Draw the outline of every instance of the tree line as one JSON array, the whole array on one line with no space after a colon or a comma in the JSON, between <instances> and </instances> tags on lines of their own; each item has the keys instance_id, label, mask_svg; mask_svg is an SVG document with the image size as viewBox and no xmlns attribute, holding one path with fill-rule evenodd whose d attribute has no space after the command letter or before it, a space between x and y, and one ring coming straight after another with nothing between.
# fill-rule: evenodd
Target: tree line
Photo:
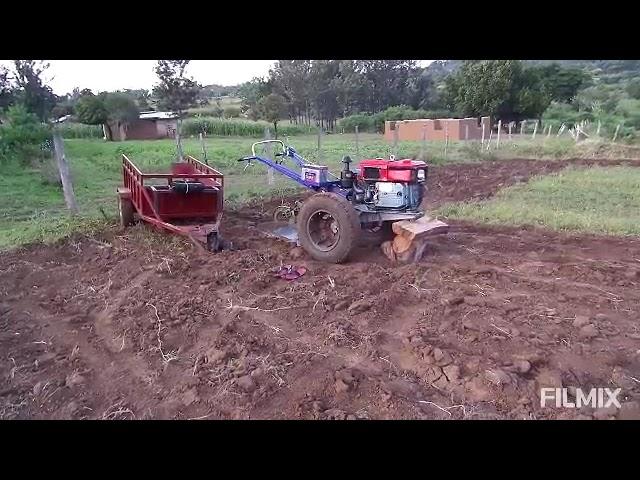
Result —
<instances>
[{"instance_id":1,"label":"tree line","mask_svg":"<svg viewBox=\"0 0 640 480\"><path fill-rule=\"evenodd\" d=\"M338 119L356 115L375 115L391 107L402 106L417 110L433 110L448 112L452 116L490 116L496 120L515 121L530 118L539 118L552 102L567 102L591 81L589 74L580 68L563 68L557 64L543 65L530 65L518 60L461 61L452 68L447 62L434 62L425 68L420 67L413 60L278 60L266 78L256 78L241 85L237 92L242 100L242 110L251 119L265 118L265 103L278 106L271 108L290 119L292 123L316 124L324 128L333 129Z\"/></svg>"},{"instance_id":2,"label":"tree line","mask_svg":"<svg viewBox=\"0 0 640 480\"><path fill-rule=\"evenodd\" d=\"M292 123L310 125L314 122L323 128L332 129L339 118L358 113L377 113L390 106L404 104L416 108L437 108L438 98L434 82L428 71L417 66L416 61L410 60L278 60L266 78L256 78L239 86L238 93L242 100L242 111L251 119L272 118L277 114L290 119Z\"/></svg>"},{"instance_id":3,"label":"tree line","mask_svg":"<svg viewBox=\"0 0 640 480\"><path fill-rule=\"evenodd\" d=\"M329 130L334 129L338 120L347 117L380 116L391 107L398 107L410 117L427 111L450 116L489 116L504 123L533 118L542 119L546 112L583 112L592 108L575 99L590 96L580 93L591 91L598 108L627 112L636 106L628 100L635 98L633 79L623 93L615 85L601 86L587 69L572 64L542 63L514 60L491 60L435 61L423 69L414 60L278 60L264 78L259 77L235 87L203 86L184 76L184 68L175 67L171 76L184 79L171 86L179 101L181 113L193 106L211 105L212 95L235 94L242 98L241 110L245 117L254 120L263 119L273 123L277 133L278 121L287 117L293 124L316 125ZM0 112L12 105L22 105L42 121L72 114L83 124L125 124L138 116L139 111L154 108L166 108L175 103L164 101L162 88L130 90L95 94L87 89L77 89L65 96L56 96L42 79L48 64L31 60L15 60L13 73L0 66ZM606 89L618 91L617 98L626 101L615 107L609 104L611 96ZM180 60L163 62L188 62Z\"/></svg>"}]
</instances>

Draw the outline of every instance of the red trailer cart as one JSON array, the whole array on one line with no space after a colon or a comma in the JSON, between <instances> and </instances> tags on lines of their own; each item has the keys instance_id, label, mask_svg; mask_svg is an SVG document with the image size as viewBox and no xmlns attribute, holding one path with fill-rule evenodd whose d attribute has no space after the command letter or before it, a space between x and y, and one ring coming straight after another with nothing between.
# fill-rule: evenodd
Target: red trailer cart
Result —
<instances>
[{"instance_id":1,"label":"red trailer cart","mask_svg":"<svg viewBox=\"0 0 640 480\"><path fill-rule=\"evenodd\" d=\"M218 251L222 248L222 241L218 229L222 218L224 177L222 173L190 156L185 157L185 162L171 164L171 173L142 173L124 153L122 157L124 186L117 189L120 219L123 228L130 225L136 217L162 230L186 236L205 244L209 250Z\"/></svg>"}]
</instances>

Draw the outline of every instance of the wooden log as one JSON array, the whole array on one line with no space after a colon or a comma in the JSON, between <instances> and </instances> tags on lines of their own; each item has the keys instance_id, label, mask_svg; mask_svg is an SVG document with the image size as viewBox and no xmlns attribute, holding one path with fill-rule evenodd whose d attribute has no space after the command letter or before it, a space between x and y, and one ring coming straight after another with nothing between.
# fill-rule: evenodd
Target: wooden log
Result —
<instances>
[{"instance_id":1,"label":"wooden log","mask_svg":"<svg viewBox=\"0 0 640 480\"><path fill-rule=\"evenodd\" d=\"M393 241L393 249L396 254L402 253L406 251L411 247L413 239L401 235L397 235Z\"/></svg>"},{"instance_id":2,"label":"wooden log","mask_svg":"<svg viewBox=\"0 0 640 480\"><path fill-rule=\"evenodd\" d=\"M402 252L396 252L394 249L394 241L387 241L382 244L381 247L383 254L390 260L395 263L403 263L416 262L420 260L424 254L428 243L423 239L418 239L412 242L410 247Z\"/></svg>"}]
</instances>

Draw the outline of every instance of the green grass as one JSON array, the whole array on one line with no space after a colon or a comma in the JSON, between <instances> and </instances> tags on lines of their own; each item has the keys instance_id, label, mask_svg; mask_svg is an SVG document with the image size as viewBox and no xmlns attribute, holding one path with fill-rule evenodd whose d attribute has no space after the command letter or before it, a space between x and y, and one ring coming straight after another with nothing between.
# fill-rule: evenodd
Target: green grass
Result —
<instances>
[{"instance_id":1,"label":"green grass","mask_svg":"<svg viewBox=\"0 0 640 480\"><path fill-rule=\"evenodd\" d=\"M227 119L211 117L188 118L184 122L182 132L186 135L198 135L203 132L206 136L228 136L259 137L264 135L265 129L269 128L273 135L274 130L273 125L264 121L252 121L244 119ZM282 135L296 135L307 134L315 130L311 127L297 125L293 125L289 123L279 122L278 127L278 133Z\"/></svg>"},{"instance_id":2,"label":"green grass","mask_svg":"<svg viewBox=\"0 0 640 480\"><path fill-rule=\"evenodd\" d=\"M103 210L107 217L115 219L117 205L115 191L121 183L121 153L125 154L144 171L150 172L167 169L175 154L175 145L173 140L105 142L100 139L66 139L65 143L66 155L70 163L74 187L81 213L80 217L72 221L68 219L61 190L55 186L44 184L42 174L36 169L5 163L0 178L0 249L33 241L53 241L81 228L90 228L96 220L104 221ZM252 142L262 139L243 137L210 137L205 140L210 163L225 174L225 197L229 207L253 199L276 195L285 195L297 190L296 184L276 173L274 185L267 185L266 167L256 163L244 171L245 164L237 162L238 158L249 155ZM317 149L317 135L290 136L289 143L311 162L327 164L335 174L340 170L342 155L350 155L354 161L363 158L388 157L393 147L380 135L360 133L358 152L353 134L325 135L321 141L321 153ZM527 156L558 158L575 154L575 146L570 139L552 139L544 144L523 141L512 147L506 141L497 154L493 151L487 152L474 143L450 143L445 158L443 142L427 142L425 156L430 163L467 162ZM421 150L421 142L400 142L396 154L400 157L417 156ZM197 136L184 139L184 152L202 159L201 147Z\"/></svg>"},{"instance_id":3,"label":"green grass","mask_svg":"<svg viewBox=\"0 0 640 480\"><path fill-rule=\"evenodd\" d=\"M570 168L553 175L538 177L525 184L513 186L502 190L491 200L483 202L450 204L442 207L438 213L446 217L470 220L488 224L529 225L544 227L557 230L622 235L640 235L640 169L629 167L594 167L586 169L578 169Z\"/></svg>"}]
</instances>

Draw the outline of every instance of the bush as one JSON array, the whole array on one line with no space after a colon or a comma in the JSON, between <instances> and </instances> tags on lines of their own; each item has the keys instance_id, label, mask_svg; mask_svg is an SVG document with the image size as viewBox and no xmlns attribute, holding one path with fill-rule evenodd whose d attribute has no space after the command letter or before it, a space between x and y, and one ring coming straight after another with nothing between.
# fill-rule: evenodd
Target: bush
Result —
<instances>
[{"instance_id":1,"label":"bush","mask_svg":"<svg viewBox=\"0 0 640 480\"><path fill-rule=\"evenodd\" d=\"M546 124L559 125L565 122L568 126L572 126L576 123L578 123L583 120L593 120L592 116L587 112L579 112L571 104L553 102L543 114L543 122Z\"/></svg>"},{"instance_id":2,"label":"bush","mask_svg":"<svg viewBox=\"0 0 640 480\"><path fill-rule=\"evenodd\" d=\"M229 106L224 108L224 115L223 113L224 118L239 118L241 113L239 107L231 106Z\"/></svg>"},{"instance_id":3,"label":"bush","mask_svg":"<svg viewBox=\"0 0 640 480\"><path fill-rule=\"evenodd\" d=\"M188 117L197 117L195 118L203 117L207 117L222 118L224 111L221 107L215 105L213 106L209 106L190 110L187 114Z\"/></svg>"},{"instance_id":4,"label":"bush","mask_svg":"<svg viewBox=\"0 0 640 480\"><path fill-rule=\"evenodd\" d=\"M28 111L21 105L17 105L9 108L6 113L7 123L0 126L0 160L7 160L16 159L23 162L27 162L42 157L42 146L50 137L50 132L46 125L40 123L36 116Z\"/></svg>"},{"instance_id":5,"label":"bush","mask_svg":"<svg viewBox=\"0 0 640 480\"><path fill-rule=\"evenodd\" d=\"M265 128L273 128L273 126L265 122L257 122L237 120L226 120L214 118L195 118L186 120L183 124L182 131L184 135L197 135L201 133L214 136L241 136L258 138L263 137ZM278 130L279 136L306 134L310 132L309 127L296 125L279 125Z\"/></svg>"},{"instance_id":6,"label":"bush","mask_svg":"<svg viewBox=\"0 0 640 480\"><path fill-rule=\"evenodd\" d=\"M354 132L357 124L359 131L375 133L384 131L384 125L385 121L393 121L423 119L448 118L454 116L450 111L442 110L429 111L420 109L416 110L404 105L388 107L385 111L373 115L367 114L358 114L349 116L342 119L338 124L339 128L344 128L344 132Z\"/></svg>"},{"instance_id":7,"label":"bush","mask_svg":"<svg viewBox=\"0 0 640 480\"><path fill-rule=\"evenodd\" d=\"M357 114L346 117L342 119L338 122L338 127L344 129L345 132L355 132L355 127L357 126L359 131L364 132L373 131L374 127L373 116L365 114Z\"/></svg>"},{"instance_id":8,"label":"bush","mask_svg":"<svg viewBox=\"0 0 640 480\"><path fill-rule=\"evenodd\" d=\"M56 128L60 130L62 137L67 139L88 138L103 138L104 134L102 125L88 125L77 123L65 123Z\"/></svg>"}]
</instances>

